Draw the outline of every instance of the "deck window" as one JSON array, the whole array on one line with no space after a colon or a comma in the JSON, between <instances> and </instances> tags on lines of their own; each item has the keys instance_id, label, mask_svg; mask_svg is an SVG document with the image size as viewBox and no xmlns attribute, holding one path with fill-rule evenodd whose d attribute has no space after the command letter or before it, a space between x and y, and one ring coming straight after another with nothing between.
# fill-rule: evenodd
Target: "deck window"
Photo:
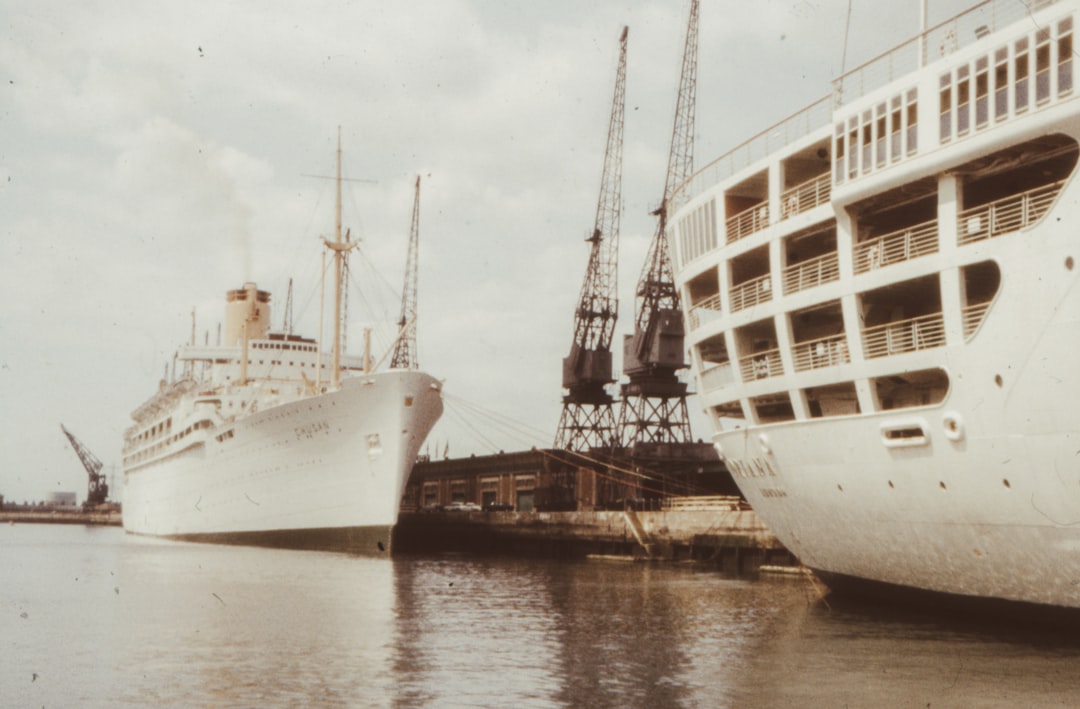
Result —
<instances>
[{"instance_id":1,"label":"deck window","mask_svg":"<svg viewBox=\"0 0 1080 709\"><path fill-rule=\"evenodd\" d=\"M951 76L947 72L940 77L940 138L941 142L948 142L951 138L952 114L952 97Z\"/></svg>"},{"instance_id":2,"label":"deck window","mask_svg":"<svg viewBox=\"0 0 1080 709\"><path fill-rule=\"evenodd\" d=\"M1029 63L1028 40L1024 38L1015 42L1014 75L1014 109L1017 114L1027 110L1029 103Z\"/></svg>"},{"instance_id":3,"label":"deck window","mask_svg":"<svg viewBox=\"0 0 1080 709\"><path fill-rule=\"evenodd\" d=\"M1035 81L1036 103L1040 104L1049 101L1051 94L1050 68L1051 64L1050 54L1051 50L1049 29L1042 29L1037 34L1037 44L1035 52Z\"/></svg>"},{"instance_id":4,"label":"deck window","mask_svg":"<svg viewBox=\"0 0 1080 709\"><path fill-rule=\"evenodd\" d=\"M961 136L967 133L970 128L970 92L969 69L966 65L958 69L957 74L957 84L956 88L957 98L957 134Z\"/></svg>"},{"instance_id":5,"label":"deck window","mask_svg":"<svg viewBox=\"0 0 1080 709\"><path fill-rule=\"evenodd\" d=\"M858 140L858 130L857 117L853 117L849 119L848 128L848 179L856 178L858 174L858 154L857 150Z\"/></svg>"},{"instance_id":6,"label":"deck window","mask_svg":"<svg viewBox=\"0 0 1080 709\"><path fill-rule=\"evenodd\" d=\"M912 89L907 92L906 102L907 118L906 122L907 126L907 141L906 152L910 155L915 153L918 149L917 136L917 123L918 117L917 94L916 89Z\"/></svg>"},{"instance_id":7,"label":"deck window","mask_svg":"<svg viewBox=\"0 0 1080 709\"><path fill-rule=\"evenodd\" d=\"M844 169L845 145L846 143L843 124L841 123L836 125L835 136L834 156L835 165L834 170L835 178L838 184L843 182L844 174Z\"/></svg>"},{"instance_id":8,"label":"deck window","mask_svg":"<svg viewBox=\"0 0 1080 709\"><path fill-rule=\"evenodd\" d=\"M1008 116L1008 110L1009 74L1008 51L1005 47L995 51L994 91L994 104L995 120L1001 121Z\"/></svg>"},{"instance_id":9,"label":"deck window","mask_svg":"<svg viewBox=\"0 0 1080 709\"><path fill-rule=\"evenodd\" d=\"M902 143L902 123L901 98L897 96L892 99L891 104L892 114L891 114L890 159L893 163L902 157L901 141Z\"/></svg>"},{"instance_id":10,"label":"deck window","mask_svg":"<svg viewBox=\"0 0 1080 709\"><path fill-rule=\"evenodd\" d=\"M865 111L862 115L862 152L861 165L863 174L869 173L872 168L872 162L873 126L870 111Z\"/></svg>"},{"instance_id":11,"label":"deck window","mask_svg":"<svg viewBox=\"0 0 1080 709\"><path fill-rule=\"evenodd\" d=\"M875 164L877 168L883 167L886 162L886 148L885 143L887 134L886 125L886 105L883 103L877 106L875 110Z\"/></svg>"},{"instance_id":12,"label":"deck window","mask_svg":"<svg viewBox=\"0 0 1080 709\"><path fill-rule=\"evenodd\" d=\"M985 56L978 60L976 65L975 88L975 119L976 129L981 128L987 125L989 121L989 83L988 60Z\"/></svg>"},{"instance_id":13,"label":"deck window","mask_svg":"<svg viewBox=\"0 0 1080 709\"><path fill-rule=\"evenodd\" d=\"M1058 64L1058 93L1060 97L1071 92L1073 84L1073 77L1072 70L1073 66L1072 29L1072 18L1067 18L1058 24L1058 44L1057 48Z\"/></svg>"}]
</instances>

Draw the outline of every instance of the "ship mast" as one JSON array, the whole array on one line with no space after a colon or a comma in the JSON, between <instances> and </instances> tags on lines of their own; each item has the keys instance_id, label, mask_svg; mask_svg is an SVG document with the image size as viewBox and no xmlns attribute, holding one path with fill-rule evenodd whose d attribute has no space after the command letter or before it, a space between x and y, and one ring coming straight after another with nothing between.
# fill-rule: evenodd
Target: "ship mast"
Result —
<instances>
[{"instance_id":1,"label":"ship mast","mask_svg":"<svg viewBox=\"0 0 1080 709\"><path fill-rule=\"evenodd\" d=\"M341 215L342 207L342 169L341 130L339 125L336 158L336 179L335 233L333 242L324 238L324 243L333 253L335 261L334 335L332 351L332 365L331 384L334 389L340 388L340 372L342 337L341 319L342 315L342 285L346 253L360 243L343 240Z\"/></svg>"}]
</instances>

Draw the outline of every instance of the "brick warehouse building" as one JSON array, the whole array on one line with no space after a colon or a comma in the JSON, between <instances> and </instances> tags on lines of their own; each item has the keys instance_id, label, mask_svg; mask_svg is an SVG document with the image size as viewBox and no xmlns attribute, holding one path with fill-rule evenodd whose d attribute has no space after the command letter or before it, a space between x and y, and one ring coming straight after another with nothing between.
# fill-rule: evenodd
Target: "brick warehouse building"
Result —
<instances>
[{"instance_id":1,"label":"brick warehouse building","mask_svg":"<svg viewBox=\"0 0 1080 709\"><path fill-rule=\"evenodd\" d=\"M712 446L704 444L636 446L630 456L625 449L613 455L606 451L595 451L585 454L553 449L541 449L455 459L420 461L414 466L402 500L403 512L442 507L451 503L473 503L482 507L497 505L523 512L538 510L586 510L620 508L629 501L638 506L658 506L664 498L692 495L739 495L738 489Z\"/></svg>"}]
</instances>

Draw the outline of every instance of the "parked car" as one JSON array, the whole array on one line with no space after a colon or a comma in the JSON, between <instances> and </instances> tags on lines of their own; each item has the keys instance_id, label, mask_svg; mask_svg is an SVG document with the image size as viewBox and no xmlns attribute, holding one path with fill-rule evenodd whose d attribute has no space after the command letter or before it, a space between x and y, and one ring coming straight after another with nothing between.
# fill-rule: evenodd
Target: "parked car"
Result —
<instances>
[{"instance_id":1,"label":"parked car","mask_svg":"<svg viewBox=\"0 0 1080 709\"><path fill-rule=\"evenodd\" d=\"M509 511L513 511L514 507L512 504L503 502L488 502L483 508L486 512Z\"/></svg>"},{"instance_id":2,"label":"parked car","mask_svg":"<svg viewBox=\"0 0 1080 709\"><path fill-rule=\"evenodd\" d=\"M462 511L466 512L477 511L481 511L481 507L475 503L471 502L454 501L445 506L443 509L448 512L457 512Z\"/></svg>"}]
</instances>

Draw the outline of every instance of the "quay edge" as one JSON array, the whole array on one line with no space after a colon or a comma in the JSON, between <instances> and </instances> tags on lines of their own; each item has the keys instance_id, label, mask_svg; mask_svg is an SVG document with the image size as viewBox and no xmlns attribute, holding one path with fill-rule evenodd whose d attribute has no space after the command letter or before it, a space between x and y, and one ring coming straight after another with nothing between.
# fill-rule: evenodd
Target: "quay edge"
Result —
<instances>
[{"instance_id":1,"label":"quay edge","mask_svg":"<svg viewBox=\"0 0 1080 709\"><path fill-rule=\"evenodd\" d=\"M427 511L402 513L394 532L393 548L397 554L444 552L462 552L482 554L521 554L562 558L583 558L591 556L626 557L643 560L712 562L723 571L738 574L756 573L761 565L794 567L798 562L763 525L751 509L722 510L661 510L657 511L613 510L551 512Z\"/></svg>"}]
</instances>

